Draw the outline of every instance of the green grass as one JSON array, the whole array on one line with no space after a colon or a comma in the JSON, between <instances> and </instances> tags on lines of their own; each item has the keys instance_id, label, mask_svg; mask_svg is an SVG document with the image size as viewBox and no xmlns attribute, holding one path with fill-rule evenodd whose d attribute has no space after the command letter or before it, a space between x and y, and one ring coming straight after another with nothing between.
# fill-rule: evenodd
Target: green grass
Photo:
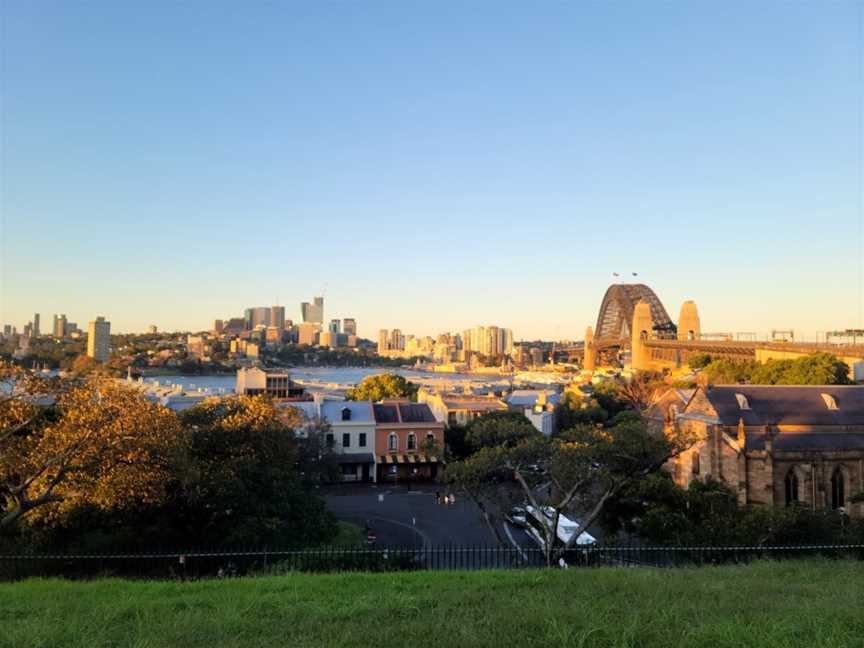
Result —
<instances>
[{"instance_id":1,"label":"green grass","mask_svg":"<svg viewBox=\"0 0 864 648\"><path fill-rule=\"evenodd\" d=\"M339 646L460 647L557 646L790 647L864 646L864 563L817 561L759 562L748 566L660 570L641 568L504 572L448 572L309 574L186 583L107 580L80 583L41 579L0 586L0 647L122 646L151 647Z\"/></svg>"}]
</instances>

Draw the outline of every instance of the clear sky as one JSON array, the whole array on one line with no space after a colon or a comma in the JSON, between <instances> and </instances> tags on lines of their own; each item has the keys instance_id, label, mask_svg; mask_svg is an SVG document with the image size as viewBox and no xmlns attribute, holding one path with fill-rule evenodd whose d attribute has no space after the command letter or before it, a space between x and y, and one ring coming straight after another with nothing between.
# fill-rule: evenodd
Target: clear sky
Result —
<instances>
[{"instance_id":1,"label":"clear sky","mask_svg":"<svg viewBox=\"0 0 864 648\"><path fill-rule=\"evenodd\" d=\"M380 326L427 335L489 322L513 328L516 338L579 338L594 321L612 272L635 273L656 291L675 320L682 300L696 299L706 331L793 329L810 332L860 325L861 93L860 2L278 2L130 2L4 0L2 9L2 270L0 320L22 326L38 310L45 329L53 312L63 312L80 325L104 313L115 331L207 328L216 317L238 316L246 306L286 304L289 316L299 320L299 303L326 290L325 317L357 317L361 335L374 338Z\"/></svg>"}]
</instances>

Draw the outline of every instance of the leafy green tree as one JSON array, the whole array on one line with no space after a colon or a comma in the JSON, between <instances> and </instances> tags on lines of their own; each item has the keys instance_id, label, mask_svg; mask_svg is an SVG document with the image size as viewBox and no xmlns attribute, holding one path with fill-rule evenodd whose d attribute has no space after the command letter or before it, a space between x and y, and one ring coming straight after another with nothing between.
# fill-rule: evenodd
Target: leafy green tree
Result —
<instances>
[{"instance_id":1,"label":"leafy green tree","mask_svg":"<svg viewBox=\"0 0 864 648\"><path fill-rule=\"evenodd\" d=\"M755 384L814 385L843 384L849 384L849 369L848 365L829 353L818 353L808 356L794 359L782 360L770 360L764 364L755 368L750 380Z\"/></svg>"},{"instance_id":2,"label":"leafy green tree","mask_svg":"<svg viewBox=\"0 0 864 648\"><path fill-rule=\"evenodd\" d=\"M208 401L183 412L182 423L190 434L190 450L184 463L178 467L179 498L174 508L182 514L177 526L184 526L187 534L202 543L217 543L224 546L254 545L309 546L323 542L336 534L336 522L321 500L302 487L296 466L297 448L291 429L285 425L272 404L262 397L238 397Z\"/></svg>"},{"instance_id":3,"label":"leafy green tree","mask_svg":"<svg viewBox=\"0 0 864 648\"><path fill-rule=\"evenodd\" d=\"M416 384L410 382L400 375L390 373L366 377L356 388L348 390L346 394L346 400L370 400L374 402L389 398L407 398L412 400L416 399L418 388Z\"/></svg>"},{"instance_id":4,"label":"leafy green tree","mask_svg":"<svg viewBox=\"0 0 864 648\"><path fill-rule=\"evenodd\" d=\"M749 382L753 372L759 365L754 361L735 361L725 358L720 358L711 361L704 369L707 379L710 384L736 384Z\"/></svg>"},{"instance_id":5,"label":"leafy green tree","mask_svg":"<svg viewBox=\"0 0 864 648\"><path fill-rule=\"evenodd\" d=\"M495 531L491 517L516 502L526 501L538 511L549 511L549 516L540 516L547 564L552 564L577 542L578 532L562 547L555 542L559 518L563 513L573 511L578 517L583 529L591 527L602 513L607 503L625 488L659 470L666 461L691 445L693 440L683 434L679 437L664 437L651 434L643 423L630 420L610 428L583 424L551 438L537 433L518 438L504 431L497 436L505 443L483 446L467 458L448 466L447 479L476 502L488 524Z\"/></svg>"},{"instance_id":6,"label":"leafy green tree","mask_svg":"<svg viewBox=\"0 0 864 648\"><path fill-rule=\"evenodd\" d=\"M693 370L703 369L712 362L712 356L706 353L695 353L689 357L688 362L689 367Z\"/></svg>"},{"instance_id":7,"label":"leafy green tree","mask_svg":"<svg viewBox=\"0 0 864 648\"><path fill-rule=\"evenodd\" d=\"M466 428L465 442L471 452L476 452L485 447L512 447L527 438L540 434L523 414L516 412L491 412L472 420Z\"/></svg>"}]
</instances>

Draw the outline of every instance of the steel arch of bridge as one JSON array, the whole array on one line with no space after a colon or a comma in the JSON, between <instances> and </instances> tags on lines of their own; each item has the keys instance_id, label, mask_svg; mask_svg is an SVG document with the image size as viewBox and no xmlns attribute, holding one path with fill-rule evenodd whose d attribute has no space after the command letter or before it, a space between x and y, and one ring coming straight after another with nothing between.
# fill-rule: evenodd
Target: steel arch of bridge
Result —
<instances>
[{"instance_id":1,"label":"steel arch of bridge","mask_svg":"<svg viewBox=\"0 0 864 648\"><path fill-rule=\"evenodd\" d=\"M629 340L635 305L642 299L649 304L654 325L654 330L658 337L674 337L677 332L677 328L666 311L662 303L652 289L644 284L614 284L608 288L602 301L594 334L595 339Z\"/></svg>"}]
</instances>

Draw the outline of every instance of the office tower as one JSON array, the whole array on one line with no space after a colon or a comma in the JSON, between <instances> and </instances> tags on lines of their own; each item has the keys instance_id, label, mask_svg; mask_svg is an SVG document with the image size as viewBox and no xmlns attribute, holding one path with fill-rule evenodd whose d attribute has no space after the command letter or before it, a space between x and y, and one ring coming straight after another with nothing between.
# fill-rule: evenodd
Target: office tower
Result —
<instances>
[{"instance_id":1,"label":"office tower","mask_svg":"<svg viewBox=\"0 0 864 648\"><path fill-rule=\"evenodd\" d=\"M329 332L337 334L341 332L341 321L338 319L331 319L329 326Z\"/></svg>"},{"instance_id":2,"label":"office tower","mask_svg":"<svg viewBox=\"0 0 864 648\"><path fill-rule=\"evenodd\" d=\"M357 329L356 320L353 318L345 318L343 321L343 331L346 335L353 336L357 336Z\"/></svg>"},{"instance_id":3,"label":"office tower","mask_svg":"<svg viewBox=\"0 0 864 648\"><path fill-rule=\"evenodd\" d=\"M273 306L269 309L270 315L269 326L278 328L279 329L283 329L285 324L285 306Z\"/></svg>"},{"instance_id":4,"label":"office tower","mask_svg":"<svg viewBox=\"0 0 864 648\"><path fill-rule=\"evenodd\" d=\"M214 320L214 325L213 329L216 334L220 334L223 332L224 324L223 320L219 319Z\"/></svg>"},{"instance_id":5,"label":"office tower","mask_svg":"<svg viewBox=\"0 0 864 648\"><path fill-rule=\"evenodd\" d=\"M109 358L110 324L103 316L99 316L95 321L90 321L88 327L88 333L87 352L88 356L99 362L107 362Z\"/></svg>"},{"instance_id":6,"label":"office tower","mask_svg":"<svg viewBox=\"0 0 864 648\"><path fill-rule=\"evenodd\" d=\"M67 319L65 314L59 315L55 314L53 318L53 329L52 333L54 337L58 338L62 338L67 334L66 330L67 324Z\"/></svg>"},{"instance_id":7,"label":"office tower","mask_svg":"<svg viewBox=\"0 0 864 648\"><path fill-rule=\"evenodd\" d=\"M270 325L271 315L271 309L268 307L255 307L245 309L244 316L246 330L253 330L260 326L266 327Z\"/></svg>"},{"instance_id":8,"label":"office tower","mask_svg":"<svg viewBox=\"0 0 864 648\"><path fill-rule=\"evenodd\" d=\"M404 350L405 346L405 341L404 337L399 329L393 329L390 335L390 350Z\"/></svg>"},{"instance_id":9,"label":"office tower","mask_svg":"<svg viewBox=\"0 0 864 648\"><path fill-rule=\"evenodd\" d=\"M40 314L35 312L33 321L32 334L34 337L38 337L40 334Z\"/></svg>"},{"instance_id":10,"label":"office tower","mask_svg":"<svg viewBox=\"0 0 864 648\"><path fill-rule=\"evenodd\" d=\"M304 323L312 323L323 324L324 318L324 301L323 297L315 297L312 304L305 302L301 303L301 315Z\"/></svg>"},{"instance_id":11,"label":"office tower","mask_svg":"<svg viewBox=\"0 0 864 648\"><path fill-rule=\"evenodd\" d=\"M378 348L378 353L380 354L385 352L389 350L389 333L387 329L379 329Z\"/></svg>"},{"instance_id":12,"label":"office tower","mask_svg":"<svg viewBox=\"0 0 864 648\"><path fill-rule=\"evenodd\" d=\"M8 337L12 335L12 326L7 324L3 326L3 331L4 337Z\"/></svg>"},{"instance_id":13,"label":"office tower","mask_svg":"<svg viewBox=\"0 0 864 648\"><path fill-rule=\"evenodd\" d=\"M23 335L28 338L32 336L33 329L33 325L32 322L28 322L24 327L23 331Z\"/></svg>"},{"instance_id":14,"label":"office tower","mask_svg":"<svg viewBox=\"0 0 864 648\"><path fill-rule=\"evenodd\" d=\"M303 322L298 327L298 344L315 345L318 341L319 326L317 323L309 322Z\"/></svg>"}]
</instances>

